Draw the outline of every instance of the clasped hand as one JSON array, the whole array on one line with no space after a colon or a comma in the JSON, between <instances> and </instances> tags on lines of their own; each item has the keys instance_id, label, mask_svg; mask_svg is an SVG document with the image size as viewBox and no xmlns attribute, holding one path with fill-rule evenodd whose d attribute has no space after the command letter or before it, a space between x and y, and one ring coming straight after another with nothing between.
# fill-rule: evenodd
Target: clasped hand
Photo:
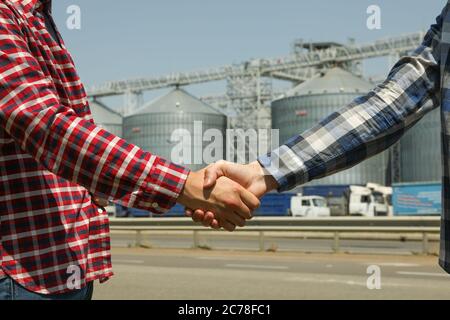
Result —
<instances>
[{"instance_id":1,"label":"clasped hand","mask_svg":"<svg viewBox=\"0 0 450 320\"><path fill-rule=\"evenodd\" d=\"M189 174L183 193L180 197L179 202L186 207L186 215L192 218L196 223L201 223L206 227L210 227L214 229L219 229L223 228L229 231L233 231L238 227L244 227L247 220L251 219L254 211L261 205L259 199L268 192L277 188L277 184L274 178L266 174L264 170L257 161L248 165L242 165L224 161L220 161L199 172Z\"/></svg>"}]
</instances>

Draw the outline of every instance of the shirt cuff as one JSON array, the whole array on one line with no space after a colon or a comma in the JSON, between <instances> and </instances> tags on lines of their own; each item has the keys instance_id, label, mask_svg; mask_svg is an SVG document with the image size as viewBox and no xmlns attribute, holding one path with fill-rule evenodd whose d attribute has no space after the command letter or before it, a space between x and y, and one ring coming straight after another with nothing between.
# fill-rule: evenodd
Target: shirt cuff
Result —
<instances>
[{"instance_id":1,"label":"shirt cuff","mask_svg":"<svg viewBox=\"0 0 450 320\"><path fill-rule=\"evenodd\" d=\"M266 155L259 157L258 161L261 165L277 182L279 186L278 192L285 192L305 183L308 182L308 172L306 167L302 161L293 152L288 146L284 145Z\"/></svg>"},{"instance_id":2,"label":"shirt cuff","mask_svg":"<svg viewBox=\"0 0 450 320\"><path fill-rule=\"evenodd\" d=\"M176 203L184 188L190 170L161 158L157 158L151 169L150 173L146 178L140 190L135 196L135 200L130 203L132 207L139 209L146 210L158 214L163 214L168 212Z\"/></svg>"}]
</instances>

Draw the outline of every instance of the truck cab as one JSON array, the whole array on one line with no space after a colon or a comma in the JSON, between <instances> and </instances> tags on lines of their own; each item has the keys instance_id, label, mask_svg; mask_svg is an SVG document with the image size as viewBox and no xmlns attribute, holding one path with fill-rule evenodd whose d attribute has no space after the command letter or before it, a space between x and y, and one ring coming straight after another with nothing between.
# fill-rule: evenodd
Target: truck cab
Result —
<instances>
[{"instance_id":1,"label":"truck cab","mask_svg":"<svg viewBox=\"0 0 450 320\"><path fill-rule=\"evenodd\" d=\"M361 186L350 186L349 191L347 196L348 198L348 212L350 216L357 216L374 217L374 203L372 195L372 191L369 188Z\"/></svg>"},{"instance_id":2,"label":"truck cab","mask_svg":"<svg viewBox=\"0 0 450 320\"><path fill-rule=\"evenodd\" d=\"M389 216L391 212L389 200L392 189L386 187L382 187L374 184L369 184L365 187L361 186L350 186L350 191L348 197L349 215L354 216L374 217L381 216Z\"/></svg>"},{"instance_id":3,"label":"truck cab","mask_svg":"<svg viewBox=\"0 0 450 320\"><path fill-rule=\"evenodd\" d=\"M393 212L392 199L393 188L391 187L382 186L377 184L369 183L367 187L372 190L372 194L374 203L374 216L393 216Z\"/></svg>"},{"instance_id":4,"label":"truck cab","mask_svg":"<svg viewBox=\"0 0 450 320\"><path fill-rule=\"evenodd\" d=\"M298 195L291 198L291 207L290 212L293 217L315 218L324 217L331 217L330 208L327 207L327 202L324 197L316 196L303 196L302 194L298 194Z\"/></svg>"}]
</instances>

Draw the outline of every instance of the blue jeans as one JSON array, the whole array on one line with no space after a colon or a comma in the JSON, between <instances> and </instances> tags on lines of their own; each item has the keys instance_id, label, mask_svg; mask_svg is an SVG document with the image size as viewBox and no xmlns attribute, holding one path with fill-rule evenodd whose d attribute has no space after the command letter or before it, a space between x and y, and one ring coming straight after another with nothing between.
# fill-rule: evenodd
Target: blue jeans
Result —
<instances>
[{"instance_id":1,"label":"blue jeans","mask_svg":"<svg viewBox=\"0 0 450 320\"><path fill-rule=\"evenodd\" d=\"M35 293L28 290L18 284L13 280L9 276L4 278L0 279L0 301L3 300L91 300L93 292L93 282L91 282L85 287L79 290L74 290L70 292L61 294L55 294L47 295Z\"/></svg>"}]
</instances>

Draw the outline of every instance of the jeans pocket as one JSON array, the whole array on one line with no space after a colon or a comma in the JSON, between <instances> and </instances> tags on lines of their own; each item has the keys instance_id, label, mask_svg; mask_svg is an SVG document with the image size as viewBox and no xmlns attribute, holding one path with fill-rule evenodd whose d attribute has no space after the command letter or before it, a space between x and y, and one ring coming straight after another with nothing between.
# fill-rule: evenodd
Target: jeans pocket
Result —
<instances>
[{"instance_id":1,"label":"jeans pocket","mask_svg":"<svg viewBox=\"0 0 450 320\"><path fill-rule=\"evenodd\" d=\"M0 301L11 300L13 300L13 296L14 294L12 285L12 281L9 277L5 277L1 279L0 280Z\"/></svg>"}]
</instances>

